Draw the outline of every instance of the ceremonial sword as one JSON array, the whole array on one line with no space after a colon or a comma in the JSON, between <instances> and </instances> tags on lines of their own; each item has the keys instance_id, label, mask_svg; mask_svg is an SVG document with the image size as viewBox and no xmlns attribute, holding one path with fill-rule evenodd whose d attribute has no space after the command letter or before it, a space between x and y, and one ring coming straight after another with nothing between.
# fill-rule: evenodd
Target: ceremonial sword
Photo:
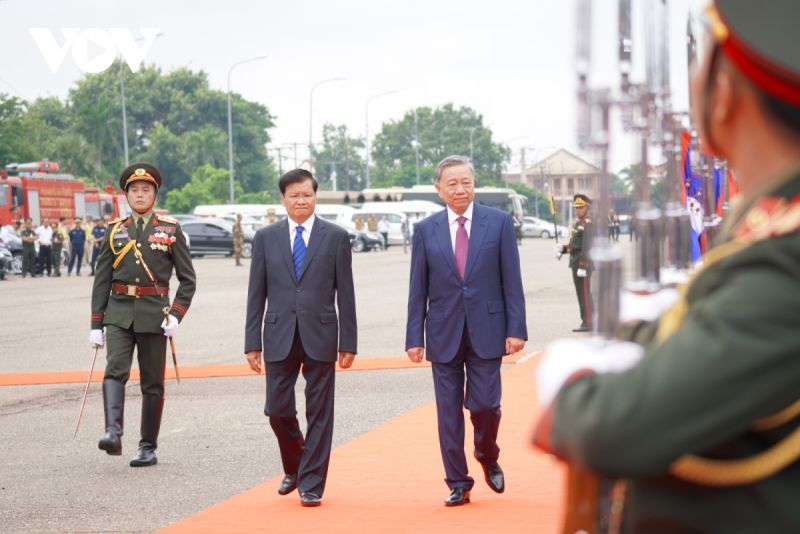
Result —
<instances>
[{"instance_id":1,"label":"ceremonial sword","mask_svg":"<svg viewBox=\"0 0 800 534\"><path fill-rule=\"evenodd\" d=\"M77 434L81 421L84 410L89 388L91 382L92 376L100 346L96 344L94 346L94 355L92 361L83 396L79 413L74 434L73 439L77 436Z\"/></svg>"}]
</instances>

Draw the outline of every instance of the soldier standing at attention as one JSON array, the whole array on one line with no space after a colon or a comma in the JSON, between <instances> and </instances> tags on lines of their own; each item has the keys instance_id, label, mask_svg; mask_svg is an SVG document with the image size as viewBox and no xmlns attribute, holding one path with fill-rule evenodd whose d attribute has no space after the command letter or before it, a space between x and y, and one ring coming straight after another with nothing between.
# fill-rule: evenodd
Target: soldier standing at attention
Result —
<instances>
[{"instance_id":1,"label":"soldier standing at attention","mask_svg":"<svg viewBox=\"0 0 800 534\"><path fill-rule=\"evenodd\" d=\"M591 266L589 256L593 234L592 220L588 217L588 212L592 202L585 194L574 194L573 205L575 209L576 217L569 245L555 244L555 254L560 258L562 254L570 253L569 266L572 273L580 310L581 324L572 332L588 332L591 328L593 304L590 288Z\"/></svg>"},{"instance_id":2,"label":"soldier standing at attention","mask_svg":"<svg viewBox=\"0 0 800 534\"><path fill-rule=\"evenodd\" d=\"M22 277L25 278L30 273L32 277L36 277L36 269L35 271L36 258L35 243L38 239L38 235L32 224L32 219L29 217L24 220L24 227L20 233L23 250L23 256Z\"/></svg>"},{"instance_id":3,"label":"soldier standing at attention","mask_svg":"<svg viewBox=\"0 0 800 534\"><path fill-rule=\"evenodd\" d=\"M90 343L97 346L108 344L103 390L106 435L97 444L110 455L120 455L122 450L123 421L125 385L129 377L134 348L137 349L142 397L141 439L136 457L130 463L131 467L149 466L157 463L156 450L164 403L164 378L167 337L173 336L189 307L195 291L195 275L188 247L177 220L153 214L157 192L162 182L161 172L154 166L146 163L135 163L124 169L119 178L120 185L132 210L132 215L111 222L111 229L101 245L92 294ZM171 307L169 300L169 283L174 268L179 284Z\"/></svg>"},{"instance_id":4,"label":"soldier standing at attention","mask_svg":"<svg viewBox=\"0 0 800 534\"><path fill-rule=\"evenodd\" d=\"M241 253L244 240L244 234L241 222L242 218L242 214L237 214L236 218L236 222L233 226L233 248L236 266L242 266L241 261Z\"/></svg>"},{"instance_id":5,"label":"soldier standing at attention","mask_svg":"<svg viewBox=\"0 0 800 534\"><path fill-rule=\"evenodd\" d=\"M538 370L538 394L546 409L537 430L536 444L554 455L608 477L628 479L611 510L622 510L622 533L800 533L800 443L800 179L800 4L795 0L776 0L760 3L741 0L716 0L706 11L706 47L691 78L692 112L704 151L727 161L735 171L741 194L726 219L716 246L703 255L703 265L679 291L678 302L657 320L630 325L632 342L591 343L587 340L560 340L548 348Z\"/></svg>"}]
</instances>

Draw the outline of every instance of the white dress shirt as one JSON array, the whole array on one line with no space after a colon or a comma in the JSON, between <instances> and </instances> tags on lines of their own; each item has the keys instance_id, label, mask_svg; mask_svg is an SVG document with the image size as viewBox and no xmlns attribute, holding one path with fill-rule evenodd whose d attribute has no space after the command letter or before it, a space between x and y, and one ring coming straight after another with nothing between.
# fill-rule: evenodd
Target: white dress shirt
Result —
<instances>
[{"instance_id":1,"label":"white dress shirt","mask_svg":"<svg viewBox=\"0 0 800 534\"><path fill-rule=\"evenodd\" d=\"M36 229L39 244L43 246L52 246L52 237L53 233L52 229L48 226L41 226Z\"/></svg>"},{"instance_id":2,"label":"white dress shirt","mask_svg":"<svg viewBox=\"0 0 800 534\"><path fill-rule=\"evenodd\" d=\"M301 236L307 248L308 247L310 236L315 219L315 214L313 214L301 225L289 218L287 218L289 226L289 233L290 245L292 252L295 238L296 236L296 228L302 225L304 229Z\"/></svg>"},{"instance_id":3,"label":"white dress shirt","mask_svg":"<svg viewBox=\"0 0 800 534\"><path fill-rule=\"evenodd\" d=\"M459 225L457 219L461 216L456 213L448 206L447 211L451 240L454 254L455 254L456 235ZM471 202L463 214L463 216L467 219L464 225L467 233L468 239L471 232L471 225L473 214L473 207L474 203Z\"/></svg>"}]
</instances>

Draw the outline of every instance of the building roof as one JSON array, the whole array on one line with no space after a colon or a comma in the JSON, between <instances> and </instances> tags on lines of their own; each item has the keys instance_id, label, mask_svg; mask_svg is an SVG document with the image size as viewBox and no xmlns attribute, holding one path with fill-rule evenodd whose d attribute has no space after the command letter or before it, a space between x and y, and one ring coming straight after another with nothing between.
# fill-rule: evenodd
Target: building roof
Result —
<instances>
[{"instance_id":1,"label":"building roof","mask_svg":"<svg viewBox=\"0 0 800 534\"><path fill-rule=\"evenodd\" d=\"M554 175L580 175L601 174L601 169L576 155L565 149L561 148L543 159L528 166L526 174L531 175L543 174Z\"/></svg>"}]
</instances>

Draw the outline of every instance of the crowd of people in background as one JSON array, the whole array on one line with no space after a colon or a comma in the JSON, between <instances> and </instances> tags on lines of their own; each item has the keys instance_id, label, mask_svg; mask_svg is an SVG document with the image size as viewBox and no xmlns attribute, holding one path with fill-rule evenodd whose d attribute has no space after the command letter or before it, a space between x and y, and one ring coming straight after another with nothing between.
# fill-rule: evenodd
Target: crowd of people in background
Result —
<instances>
[{"instance_id":1,"label":"crowd of people in background","mask_svg":"<svg viewBox=\"0 0 800 534\"><path fill-rule=\"evenodd\" d=\"M13 225L6 225L0 228L0 240L8 244L15 239L22 242L22 277L62 277L62 267L66 267L68 277L75 271L76 276L81 276L82 267L89 267L90 277L94 275L97 259L102 241L106 234L108 225L108 218L93 219L90 215L83 218L67 219L63 216L57 220L44 220L36 227L31 218L20 219Z\"/></svg>"}]
</instances>

